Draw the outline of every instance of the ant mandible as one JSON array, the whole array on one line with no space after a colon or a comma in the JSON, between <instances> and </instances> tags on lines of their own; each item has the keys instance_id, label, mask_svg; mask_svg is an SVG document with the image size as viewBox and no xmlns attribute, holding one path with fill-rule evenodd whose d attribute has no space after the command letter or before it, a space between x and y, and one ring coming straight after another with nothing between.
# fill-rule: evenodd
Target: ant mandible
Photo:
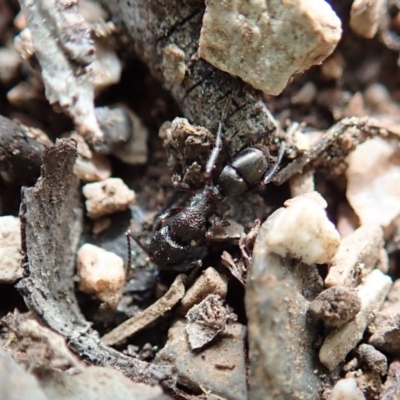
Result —
<instances>
[{"instance_id":1,"label":"ant mandible","mask_svg":"<svg viewBox=\"0 0 400 400\"><path fill-rule=\"evenodd\" d=\"M144 245L131 231L127 232L129 256L128 267L130 263L130 248L129 237L133 239L159 268L167 268L178 269L185 266L194 265L195 263L185 263L192 242L204 239L210 226L209 219L216 213L221 202L227 197L236 196L256 187L261 187L269 183L277 171L285 151L285 142L282 142L276 162L269 168L268 161L269 151L263 146L250 146L239 152L230 163L224 167L215 185L212 181L211 175L219 154L222 148L222 119L218 126L215 145L206 164L205 177L206 184L203 190L194 196L186 207L171 208L158 217L153 228L153 234L148 245ZM175 187L184 191L190 191L190 187L184 183L174 182ZM197 261L197 266L202 263Z\"/></svg>"}]
</instances>

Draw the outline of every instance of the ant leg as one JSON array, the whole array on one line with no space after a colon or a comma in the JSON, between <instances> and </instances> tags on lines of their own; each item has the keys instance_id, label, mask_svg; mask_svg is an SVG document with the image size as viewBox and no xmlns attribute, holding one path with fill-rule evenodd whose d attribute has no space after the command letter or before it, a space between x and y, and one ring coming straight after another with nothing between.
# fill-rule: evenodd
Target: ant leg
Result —
<instances>
[{"instance_id":1,"label":"ant leg","mask_svg":"<svg viewBox=\"0 0 400 400\"><path fill-rule=\"evenodd\" d=\"M272 179L276 173L281 162L286 149L286 142L282 142L280 148L279 152L278 157L275 163L272 167L266 174L263 179L262 184L263 185L265 185L269 183Z\"/></svg>"},{"instance_id":2,"label":"ant leg","mask_svg":"<svg viewBox=\"0 0 400 400\"><path fill-rule=\"evenodd\" d=\"M131 264L131 246L130 239L133 239L151 260L154 258L152 253L150 251L140 240L140 239L129 230L126 233L127 240L128 246L128 263L127 267L129 268Z\"/></svg>"}]
</instances>

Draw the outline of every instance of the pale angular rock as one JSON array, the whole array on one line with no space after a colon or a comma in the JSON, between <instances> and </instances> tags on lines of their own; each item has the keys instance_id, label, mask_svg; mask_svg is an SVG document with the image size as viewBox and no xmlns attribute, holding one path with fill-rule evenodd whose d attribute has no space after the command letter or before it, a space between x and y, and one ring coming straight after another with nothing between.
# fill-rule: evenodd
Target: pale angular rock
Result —
<instances>
[{"instance_id":1,"label":"pale angular rock","mask_svg":"<svg viewBox=\"0 0 400 400\"><path fill-rule=\"evenodd\" d=\"M384 7L386 3L386 0L354 0L351 8L350 15L350 26L353 31L360 36L367 38L373 38L375 35L378 29L381 15L384 11Z\"/></svg>"},{"instance_id":2,"label":"pale angular rock","mask_svg":"<svg viewBox=\"0 0 400 400\"><path fill-rule=\"evenodd\" d=\"M328 400L365 400L365 397L362 391L357 387L357 381L353 378L347 378L345 379L340 379L336 384L332 390L330 396L329 394Z\"/></svg>"},{"instance_id":3,"label":"pale angular rock","mask_svg":"<svg viewBox=\"0 0 400 400\"><path fill-rule=\"evenodd\" d=\"M90 244L85 244L78 250L77 271L79 279L79 289L84 292L94 295L96 298L105 303L111 308L116 308L122 296L123 287L125 283L125 272L123 259L117 255L101 248Z\"/></svg>"},{"instance_id":4,"label":"pale angular rock","mask_svg":"<svg viewBox=\"0 0 400 400\"><path fill-rule=\"evenodd\" d=\"M379 351L374 348L376 347L366 344L361 344L358 348L358 350L361 360L367 365L370 370L378 373L383 376L387 374L388 365L387 363L387 359L385 355Z\"/></svg>"},{"instance_id":5,"label":"pale angular rock","mask_svg":"<svg viewBox=\"0 0 400 400\"><path fill-rule=\"evenodd\" d=\"M12 283L23 277L23 272L21 266L22 257L21 252L21 244L20 221L18 217L10 216L1 216L0 219L0 282L5 283Z\"/></svg>"},{"instance_id":6,"label":"pale angular rock","mask_svg":"<svg viewBox=\"0 0 400 400\"><path fill-rule=\"evenodd\" d=\"M340 236L333 224L328 220L325 209L327 205L324 199L316 192L311 192L296 197L285 202L286 209L280 207L267 221L269 228L265 243L270 251L283 257L288 256L300 260L309 265L326 263L330 261L338 249L340 241Z\"/></svg>"},{"instance_id":7,"label":"pale angular rock","mask_svg":"<svg viewBox=\"0 0 400 400\"><path fill-rule=\"evenodd\" d=\"M320 64L333 51L341 37L341 22L328 3L322 0L288 0L283 2L279 0L263 1L225 0L209 0L205 2L207 7L203 19L203 25L200 38L199 51L200 56L218 68L233 75L238 76L255 88L263 91L268 94L277 95L284 89L291 77L308 69L313 65Z\"/></svg>"},{"instance_id":8,"label":"pale angular rock","mask_svg":"<svg viewBox=\"0 0 400 400\"><path fill-rule=\"evenodd\" d=\"M163 53L163 61L162 66L163 70L163 74L166 81L175 84L180 84L184 78L187 68L185 61L185 55L184 51L174 44L170 44L164 48Z\"/></svg>"},{"instance_id":9,"label":"pale angular rock","mask_svg":"<svg viewBox=\"0 0 400 400\"><path fill-rule=\"evenodd\" d=\"M126 210L135 200L135 193L127 187L123 181L119 178L109 178L103 181L86 184L82 189L83 194L87 199L85 203L87 211L88 217L94 219L116 212Z\"/></svg>"},{"instance_id":10,"label":"pale angular rock","mask_svg":"<svg viewBox=\"0 0 400 400\"><path fill-rule=\"evenodd\" d=\"M373 138L357 147L348 157L349 166L346 172L348 183L346 195L350 204L360 219L362 225L370 223L381 225L385 232L390 228L393 221L400 213L400 185L393 184L400 181L400 166L396 153L397 150L389 143L379 138Z\"/></svg>"},{"instance_id":11,"label":"pale angular rock","mask_svg":"<svg viewBox=\"0 0 400 400\"><path fill-rule=\"evenodd\" d=\"M100 41L96 41L95 44L96 51L95 52L95 59L92 66L93 70L95 90L100 91L109 86L118 83L120 80L122 69L122 64L114 50Z\"/></svg>"},{"instance_id":12,"label":"pale angular rock","mask_svg":"<svg viewBox=\"0 0 400 400\"><path fill-rule=\"evenodd\" d=\"M0 348L0 398L3 400L50 400L44 393L37 380L14 361L10 355Z\"/></svg>"},{"instance_id":13,"label":"pale angular rock","mask_svg":"<svg viewBox=\"0 0 400 400\"><path fill-rule=\"evenodd\" d=\"M326 338L320 350L319 355L320 360L331 372L344 360L346 356L357 344L361 339L368 324L371 323L382 304L392 285L392 279L378 270L374 270L368 275L363 284L358 287L358 294L361 300L361 310L357 315L354 321L349 322L336 331L332 331Z\"/></svg>"},{"instance_id":14,"label":"pale angular rock","mask_svg":"<svg viewBox=\"0 0 400 400\"><path fill-rule=\"evenodd\" d=\"M78 156L74 166L74 172L82 182L94 182L108 179L111 175L111 166L107 157L99 153L93 153L82 136L74 133L70 136L75 139L77 143Z\"/></svg>"},{"instance_id":15,"label":"pale angular rock","mask_svg":"<svg viewBox=\"0 0 400 400\"><path fill-rule=\"evenodd\" d=\"M363 277L375 268L381 257L381 251L384 245L383 232L380 226L375 224L367 224L360 227L351 234L342 239L338 251L329 264L329 271L325 281L326 287L339 286L343 286L354 287L358 285Z\"/></svg>"}]
</instances>

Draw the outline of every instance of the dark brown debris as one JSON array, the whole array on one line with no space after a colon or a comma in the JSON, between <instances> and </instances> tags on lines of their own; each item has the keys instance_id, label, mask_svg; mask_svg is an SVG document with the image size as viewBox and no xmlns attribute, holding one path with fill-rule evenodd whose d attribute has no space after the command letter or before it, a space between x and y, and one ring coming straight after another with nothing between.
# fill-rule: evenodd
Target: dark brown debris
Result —
<instances>
[{"instance_id":1,"label":"dark brown debris","mask_svg":"<svg viewBox=\"0 0 400 400\"><path fill-rule=\"evenodd\" d=\"M357 314L361 309L361 301L356 290L345 287L337 286L336 287L332 287L325 290L316 297L310 304L308 312L311 318L321 319L326 326L338 328L350 321L354 319Z\"/></svg>"},{"instance_id":2,"label":"dark brown debris","mask_svg":"<svg viewBox=\"0 0 400 400\"><path fill-rule=\"evenodd\" d=\"M39 176L44 149L52 144L52 143L45 133L38 129L26 127L5 117L0 116L0 169L1 177L7 182L13 185L30 185L34 183Z\"/></svg>"}]
</instances>

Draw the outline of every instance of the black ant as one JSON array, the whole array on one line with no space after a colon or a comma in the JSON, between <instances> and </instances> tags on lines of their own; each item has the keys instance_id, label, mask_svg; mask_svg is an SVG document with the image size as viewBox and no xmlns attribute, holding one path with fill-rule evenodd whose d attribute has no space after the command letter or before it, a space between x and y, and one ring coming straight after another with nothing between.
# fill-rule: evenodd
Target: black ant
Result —
<instances>
[{"instance_id":1,"label":"black ant","mask_svg":"<svg viewBox=\"0 0 400 400\"><path fill-rule=\"evenodd\" d=\"M218 127L215 146L212 151L206 165L205 178L206 184L203 190L192 198L190 204L185 207L171 208L158 217L153 228L153 234L148 245L144 245L133 233L127 231L128 245L129 249L129 236L136 242L156 265L161 268L176 268L192 265L196 263L185 263L186 258L192 243L204 239L210 226L209 218L217 213L219 205L226 197L239 195L255 187L261 187L269 183L277 171L285 151L285 141L281 144L279 153L276 161L270 169L268 163L269 152L265 147L257 146L248 147L238 153L231 163L224 167L215 185L212 182L211 174L222 147L222 121L220 121ZM188 185L175 180L174 186L183 191L192 191ZM196 264L201 266L201 261Z\"/></svg>"}]
</instances>

